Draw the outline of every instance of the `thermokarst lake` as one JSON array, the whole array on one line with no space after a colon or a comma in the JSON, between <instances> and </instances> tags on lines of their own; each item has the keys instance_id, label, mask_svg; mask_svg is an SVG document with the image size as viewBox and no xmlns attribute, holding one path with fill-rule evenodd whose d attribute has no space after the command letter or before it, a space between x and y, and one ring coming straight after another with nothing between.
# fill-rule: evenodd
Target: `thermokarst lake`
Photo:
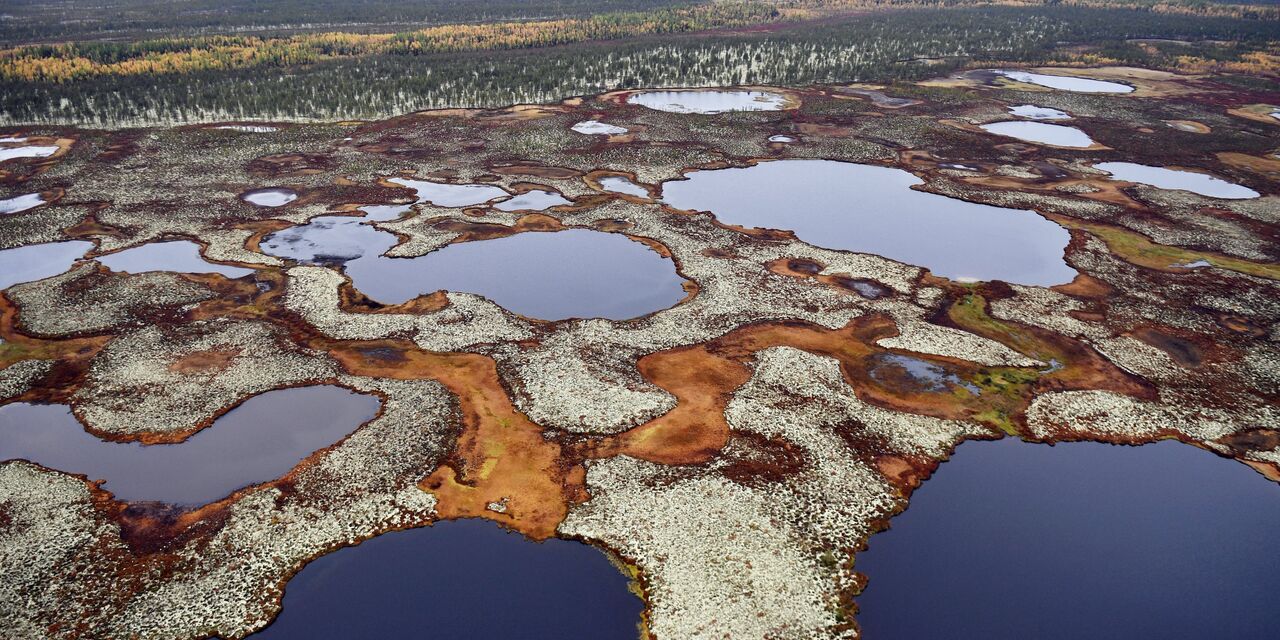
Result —
<instances>
[{"instance_id":1,"label":"thermokarst lake","mask_svg":"<svg viewBox=\"0 0 1280 640\"><path fill-rule=\"evenodd\" d=\"M1027 83L1060 90L1085 93L1112 93L1123 94L1133 92L1135 87L1123 83L1099 80L1083 77L1060 75L1053 75L1023 71L1002 70L995 72L1016 81Z\"/></svg>"},{"instance_id":2,"label":"thermokarst lake","mask_svg":"<svg viewBox=\"0 0 1280 640\"><path fill-rule=\"evenodd\" d=\"M271 391L248 399L181 443L147 445L106 441L89 433L64 404L11 404L0 407L0 459L25 459L52 469L105 480L103 487L121 501L200 506L226 496L238 488L275 479L316 450L335 443L378 414L379 399L328 385Z\"/></svg>"},{"instance_id":3,"label":"thermokarst lake","mask_svg":"<svg viewBox=\"0 0 1280 640\"><path fill-rule=\"evenodd\" d=\"M1211 175L1195 172L1123 162L1107 162L1094 165L1097 169L1110 173L1115 179L1136 182L1164 189L1178 189L1210 197L1228 199L1250 199L1260 197L1258 192Z\"/></svg>"},{"instance_id":4,"label":"thermokarst lake","mask_svg":"<svg viewBox=\"0 0 1280 640\"><path fill-rule=\"evenodd\" d=\"M663 183L662 200L677 208L711 212L724 224L794 231L799 239L828 248L867 252L929 268L934 274L960 281L1004 280L1013 283L1046 285L1070 282L1076 272L1063 261L1063 250L1070 238L1066 230L1031 211L1022 211L966 202L912 189L923 181L902 169L822 160L786 160L761 163L752 167L690 172L685 179Z\"/></svg>"},{"instance_id":5,"label":"thermokarst lake","mask_svg":"<svg viewBox=\"0 0 1280 640\"><path fill-rule=\"evenodd\" d=\"M779 94L761 91L701 90L680 90L678 91L648 91L631 94L627 98L627 103L641 105L655 110L687 114L715 114L734 111L773 111L785 108L787 102L785 97Z\"/></svg>"},{"instance_id":6,"label":"thermokarst lake","mask_svg":"<svg viewBox=\"0 0 1280 640\"><path fill-rule=\"evenodd\" d=\"M67 3L11 3L0 14L0 387L0 638L7 640L223 640L343 638L767 640L1280 638L1280 554L1270 552L1280 520L1280 121L1279 12L1270 5L950 3L851 6L814 0L479 3L272 3L256 8Z\"/></svg>"},{"instance_id":7,"label":"thermokarst lake","mask_svg":"<svg viewBox=\"0 0 1280 640\"><path fill-rule=\"evenodd\" d=\"M1085 132L1075 127L1028 121L1007 121L981 125L981 129L997 135L1010 137L1033 143L1072 148L1087 148L1097 144Z\"/></svg>"},{"instance_id":8,"label":"thermokarst lake","mask_svg":"<svg viewBox=\"0 0 1280 640\"><path fill-rule=\"evenodd\" d=\"M869 550L857 556L857 569L871 578L858 600L860 621L867 637L1030 638L1259 637L1280 626L1280 613L1268 603L1280 584L1280 558L1270 552L1271 532L1280 526L1280 487L1246 467L1180 443L1166 442L1131 449L1085 442L1049 446L1007 440L965 443L912 498L911 509L893 519L889 530L871 537ZM922 617L910 613L920 600L928 601L936 614ZM1000 606L991 606L991 592L1000 592Z\"/></svg>"},{"instance_id":9,"label":"thermokarst lake","mask_svg":"<svg viewBox=\"0 0 1280 640\"><path fill-rule=\"evenodd\" d=\"M525 232L508 237L453 244L416 258L395 258L382 255L397 243L396 236L362 223L359 218L326 217L267 236L261 245L267 253L304 262L342 264L358 290L382 304L396 304L440 290L472 293L484 296L512 312L543 320L559 320L576 317L626 320L672 306L687 295L673 263L646 246L621 235L581 229L552 232ZM513 260L522 268L510 269Z\"/></svg>"}]
</instances>

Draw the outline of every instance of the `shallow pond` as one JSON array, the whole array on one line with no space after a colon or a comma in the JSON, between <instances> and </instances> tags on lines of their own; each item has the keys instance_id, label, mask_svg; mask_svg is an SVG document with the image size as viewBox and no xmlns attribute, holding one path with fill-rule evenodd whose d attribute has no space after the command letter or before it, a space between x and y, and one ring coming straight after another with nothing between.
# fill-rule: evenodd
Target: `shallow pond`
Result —
<instances>
[{"instance_id":1,"label":"shallow pond","mask_svg":"<svg viewBox=\"0 0 1280 640\"><path fill-rule=\"evenodd\" d=\"M418 258L381 258L371 252L345 264L356 288L371 298L385 304L396 304L439 290L466 292L482 295L510 311L532 318L558 320L574 317L589 318L629 319L672 306L686 296L673 262L644 245L622 235L581 229L553 232L527 232L501 238L452 244Z\"/></svg>"},{"instance_id":2,"label":"shallow pond","mask_svg":"<svg viewBox=\"0 0 1280 640\"><path fill-rule=\"evenodd\" d=\"M282 612L274 623L252 638L266 640L416 637L430 629L430 636L455 640L585 638L604 640L636 640L643 604L628 589L628 579L612 565L604 553L581 543L555 539L537 543L505 530L486 520L443 521L430 527L389 533L322 557L309 564L286 585Z\"/></svg>"},{"instance_id":3,"label":"shallow pond","mask_svg":"<svg viewBox=\"0 0 1280 640\"><path fill-rule=\"evenodd\" d=\"M533 190L517 195L510 199L496 204L494 208L503 211L519 211L524 210L541 211L554 206L571 204L571 202L558 193L540 190Z\"/></svg>"},{"instance_id":4,"label":"shallow pond","mask_svg":"<svg viewBox=\"0 0 1280 640\"><path fill-rule=\"evenodd\" d=\"M627 128L591 120L575 123L571 128L574 131L582 134L593 135L599 134L610 135L620 135L628 132Z\"/></svg>"},{"instance_id":5,"label":"shallow pond","mask_svg":"<svg viewBox=\"0 0 1280 640\"><path fill-rule=\"evenodd\" d=\"M1079 148L1086 148L1091 146L1095 143L1086 133L1075 127L1027 121L1005 121L981 125L982 130L998 135L1011 137L1025 141L1062 147Z\"/></svg>"},{"instance_id":6,"label":"shallow pond","mask_svg":"<svg viewBox=\"0 0 1280 640\"><path fill-rule=\"evenodd\" d=\"M1107 162L1094 165L1095 168L1108 172L1116 179L1125 181L1141 183L1163 189L1172 189L1183 190L1210 197L1225 199L1246 199L1259 197L1259 193L1246 187L1232 183L1210 175L1191 171L1184 171L1126 162Z\"/></svg>"},{"instance_id":7,"label":"shallow pond","mask_svg":"<svg viewBox=\"0 0 1280 640\"><path fill-rule=\"evenodd\" d=\"M227 130L252 133L266 133L278 131L278 127L263 125L220 125L211 128L222 130Z\"/></svg>"},{"instance_id":8,"label":"shallow pond","mask_svg":"<svg viewBox=\"0 0 1280 640\"><path fill-rule=\"evenodd\" d=\"M0 200L0 214L10 214L25 211L41 205L45 203L40 193L33 193L18 196L6 199Z\"/></svg>"},{"instance_id":9,"label":"shallow pond","mask_svg":"<svg viewBox=\"0 0 1280 640\"><path fill-rule=\"evenodd\" d=\"M1275 532L1280 530L1280 487L1243 465L1177 442L1162 442L1134 448L1092 443L1072 443L1049 446L1008 440L965 443L913 496L908 510L892 520L890 530L871 536L868 550L857 555L856 569L870 577L865 593L856 598L866 639L923 638L973 639L1028 638L1047 640L1165 638L1280 638L1280 610L1274 603L1280 588L1280 555L1274 551Z\"/></svg>"},{"instance_id":10,"label":"shallow pond","mask_svg":"<svg viewBox=\"0 0 1280 640\"><path fill-rule=\"evenodd\" d=\"M1050 88L1085 93L1129 93L1135 90L1132 86L1120 83L1077 77L1052 75L1020 71L996 71L1001 75L1016 81L1033 84Z\"/></svg>"},{"instance_id":11,"label":"shallow pond","mask_svg":"<svg viewBox=\"0 0 1280 640\"><path fill-rule=\"evenodd\" d=\"M253 274L252 269L217 264L205 260L200 253L200 246L193 242L184 240L182 241L153 242L108 255L98 257L97 261L113 271L128 273L141 273L155 271L168 271L182 273L218 273L230 278L237 278Z\"/></svg>"},{"instance_id":12,"label":"shallow pond","mask_svg":"<svg viewBox=\"0 0 1280 640\"><path fill-rule=\"evenodd\" d=\"M612 176L599 179L599 183L602 188L607 191L644 198L650 197L648 190L636 184L628 178L619 176Z\"/></svg>"},{"instance_id":13,"label":"shallow pond","mask_svg":"<svg viewBox=\"0 0 1280 640\"><path fill-rule=\"evenodd\" d=\"M1061 110L1033 105L1028 104L1009 107L1008 112L1014 116L1036 120L1059 120L1072 119L1069 114Z\"/></svg>"},{"instance_id":14,"label":"shallow pond","mask_svg":"<svg viewBox=\"0 0 1280 640\"><path fill-rule=\"evenodd\" d=\"M199 505L223 498L239 488L278 478L314 451L333 444L376 415L380 405L378 398L333 386L312 386L272 391L250 398L216 420L214 424L179 444L154 445L108 442L88 433L65 405L10 404L0 407L0 460L22 458L50 468L106 481L103 487L121 500L133 502L154 501L185 505Z\"/></svg>"},{"instance_id":15,"label":"shallow pond","mask_svg":"<svg viewBox=\"0 0 1280 640\"><path fill-rule=\"evenodd\" d=\"M16 284L40 280L66 272L76 260L84 256L94 246L91 242L77 240L29 245L10 249L0 250L0 291Z\"/></svg>"},{"instance_id":16,"label":"shallow pond","mask_svg":"<svg viewBox=\"0 0 1280 640\"><path fill-rule=\"evenodd\" d=\"M280 188L269 188L251 191L246 193L241 196L244 201L257 206L268 207L279 207L287 204L297 199L298 195L292 190Z\"/></svg>"},{"instance_id":17,"label":"shallow pond","mask_svg":"<svg viewBox=\"0 0 1280 640\"><path fill-rule=\"evenodd\" d=\"M768 141L774 143L790 143L795 142L795 138L787 135L782 135L781 134L777 135L769 136Z\"/></svg>"},{"instance_id":18,"label":"shallow pond","mask_svg":"<svg viewBox=\"0 0 1280 640\"><path fill-rule=\"evenodd\" d=\"M268 255L314 264L333 264L351 261L366 255L373 257L379 256L398 243L394 234L379 230L365 223L367 218L344 216L321 216L312 219L308 224L291 227L266 235L260 243L260 248Z\"/></svg>"},{"instance_id":19,"label":"shallow pond","mask_svg":"<svg viewBox=\"0 0 1280 640\"><path fill-rule=\"evenodd\" d=\"M947 391L954 388L962 388L974 395L981 395L981 389L972 383L962 380L959 376L940 365L917 357L894 353L876 354L868 361L868 372L871 378L883 384L891 384L901 380L904 374L909 387L923 391L938 392Z\"/></svg>"},{"instance_id":20,"label":"shallow pond","mask_svg":"<svg viewBox=\"0 0 1280 640\"><path fill-rule=\"evenodd\" d=\"M40 158L52 156L59 150L59 146L51 146L30 145L17 147L0 148L0 162L12 159L23 158Z\"/></svg>"},{"instance_id":21,"label":"shallow pond","mask_svg":"<svg viewBox=\"0 0 1280 640\"><path fill-rule=\"evenodd\" d=\"M971 203L911 189L923 181L901 169L823 160L786 160L761 163L752 167L690 172L685 180L664 182L662 200L680 209L710 211L724 224L791 230L803 241L827 248L872 253L927 268L938 275L959 280L1002 280L1020 284L1049 285L1069 282L1077 273L1062 260L1070 237L1065 229L1030 211Z\"/></svg>"},{"instance_id":22,"label":"shallow pond","mask_svg":"<svg viewBox=\"0 0 1280 640\"><path fill-rule=\"evenodd\" d=\"M783 109L786 105L786 98L779 94L769 92L741 90L690 90L688 91L647 91L630 95L627 99L628 103L641 105L655 110L678 113L713 114L734 111L773 111Z\"/></svg>"},{"instance_id":23,"label":"shallow pond","mask_svg":"<svg viewBox=\"0 0 1280 640\"><path fill-rule=\"evenodd\" d=\"M497 186L482 184L453 184L391 177L390 182L414 189L417 194L418 202L428 203L443 207L461 207L477 205L512 194Z\"/></svg>"}]
</instances>

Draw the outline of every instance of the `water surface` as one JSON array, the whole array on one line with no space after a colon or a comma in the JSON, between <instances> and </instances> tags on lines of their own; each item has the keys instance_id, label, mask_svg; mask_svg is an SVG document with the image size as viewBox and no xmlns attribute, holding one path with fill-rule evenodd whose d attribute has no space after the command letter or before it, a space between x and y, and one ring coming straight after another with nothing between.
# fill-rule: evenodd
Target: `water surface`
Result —
<instances>
[{"instance_id":1,"label":"water surface","mask_svg":"<svg viewBox=\"0 0 1280 640\"><path fill-rule=\"evenodd\" d=\"M33 193L18 196L2 200L0 200L0 214L10 214L25 211L41 205L45 203L40 193Z\"/></svg>"},{"instance_id":2,"label":"water surface","mask_svg":"<svg viewBox=\"0 0 1280 640\"><path fill-rule=\"evenodd\" d=\"M243 200L253 205L265 207L279 207L287 204L297 199L298 197L297 193L289 189L277 188L269 188L251 191L242 195Z\"/></svg>"},{"instance_id":3,"label":"water surface","mask_svg":"<svg viewBox=\"0 0 1280 640\"><path fill-rule=\"evenodd\" d=\"M1142 183L1159 188L1183 190L1210 197L1225 199L1242 199L1257 198L1260 194L1252 189L1226 181L1211 175L1190 171L1184 171L1126 162L1104 162L1093 167L1107 172L1119 180Z\"/></svg>"},{"instance_id":4,"label":"water surface","mask_svg":"<svg viewBox=\"0 0 1280 640\"><path fill-rule=\"evenodd\" d=\"M570 128L576 132L589 135L601 134L610 135L619 135L628 132L627 128L591 120L587 120L575 124Z\"/></svg>"},{"instance_id":5,"label":"water surface","mask_svg":"<svg viewBox=\"0 0 1280 640\"><path fill-rule=\"evenodd\" d=\"M482 295L514 313L545 320L559 320L573 317L590 318L629 319L672 306L686 296L673 262L644 245L622 235L581 229L552 232L527 232L501 238L452 244L417 258L385 258L371 252L345 264L356 288L378 302L396 304L439 290L466 292Z\"/></svg>"},{"instance_id":6,"label":"water surface","mask_svg":"<svg viewBox=\"0 0 1280 640\"><path fill-rule=\"evenodd\" d=\"M322 638L390 638L429 637L455 640L546 639L636 640L643 604L628 589L628 580L601 552L582 543L563 540L533 542L481 519L440 522L430 527L386 534L322 557L309 564L286 585L282 612L274 623L252 638L264 640L314 640Z\"/></svg>"},{"instance_id":7,"label":"water surface","mask_svg":"<svg viewBox=\"0 0 1280 640\"><path fill-rule=\"evenodd\" d=\"M655 110L679 113L714 114L732 111L773 111L783 109L786 105L786 97L772 92L738 90L691 90L689 91L647 91L630 95L627 99L628 103L641 105Z\"/></svg>"},{"instance_id":8,"label":"water surface","mask_svg":"<svg viewBox=\"0 0 1280 640\"><path fill-rule=\"evenodd\" d=\"M59 146L51 146L29 145L17 147L0 148L0 162L12 159L33 157L38 158L48 157L54 154L59 150Z\"/></svg>"},{"instance_id":9,"label":"water surface","mask_svg":"<svg viewBox=\"0 0 1280 640\"><path fill-rule=\"evenodd\" d=\"M182 273L218 273L230 278L237 278L252 274L252 269L223 265L210 262L201 257L199 244L189 241L154 242L96 258L99 262L113 271L127 273L140 273L156 271L168 271Z\"/></svg>"},{"instance_id":10,"label":"water surface","mask_svg":"<svg viewBox=\"0 0 1280 640\"><path fill-rule=\"evenodd\" d=\"M1052 75L1020 71L996 71L998 73L1018 82L1023 82L1056 89L1087 93L1130 93L1136 89L1132 86L1120 83L1077 77Z\"/></svg>"},{"instance_id":11,"label":"water surface","mask_svg":"<svg viewBox=\"0 0 1280 640\"><path fill-rule=\"evenodd\" d=\"M494 208L504 211L515 211L524 210L541 211L554 206L566 205L572 202L565 198L561 194L542 190L532 190L515 196L509 200L498 203Z\"/></svg>"},{"instance_id":12,"label":"water surface","mask_svg":"<svg viewBox=\"0 0 1280 640\"><path fill-rule=\"evenodd\" d=\"M336 386L314 386L270 391L248 399L181 444L147 445L104 441L86 432L66 405L17 403L0 407L0 461L20 458L55 469L106 481L103 487L122 501L154 501L185 505L199 505L223 498L239 488L278 478L314 451L333 444L376 415L381 403L375 396L355 393Z\"/></svg>"},{"instance_id":13,"label":"water surface","mask_svg":"<svg viewBox=\"0 0 1280 640\"><path fill-rule=\"evenodd\" d=\"M1073 148L1086 148L1091 146L1095 143L1086 133L1075 127L1028 121L1006 121L981 125L981 128L993 134L1011 137L1034 143Z\"/></svg>"},{"instance_id":14,"label":"water surface","mask_svg":"<svg viewBox=\"0 0 1280 640\"><path fill-rule=\"evenodd\" d=\"M1036 120L1059 120L1072 119L1069 114L1061 110L1033 105L1028 104L1009 107L1008 112L1014 116Z\"/></svg>"},{"instance_id":15,"label":"water surface","mask_svg":"<svg viewBox=\"0 0 1280 640\"><path fill-rule=\"evenodd\" d=\"M66 272L76 260L80 258L94 246L91 242L76 240L36 244L8 249L0 250L0 291L16 284L40 280Z\"/></svg>"},{"instance_id":16,"label":"water surface","mask_svg":"<svg viewBox=\"0 0 1280 640\"><path fill-rule=\"evenodd\" d=\"M795 138L787 135L773 135L768 138L768 142L779 143L790 143L795 142Z\"/></svg>"},{"instance_id":17,"label":"water surface","mask_svg":"<svg viewBox=\"0 0 1280 640\"><path fill-rule=\"evenodd\" d=\"M417 192L418 202L428 203L444 207L461 207L477 205L511 194L499 187L482 184L453 184L391 177L390 182L402 185L413 189Z\"/></svg>"},{"instance_id":18,"label":"water surface","mask_svg":"<svg viewBox=\"0 0 1280 640\"><path fill-rule=\"evenodd\" d=\"M599 180L599 183L604 190L612 192L644 198L650 197L648 190L636 184L628 178L620 176L609 176Z\"/></svg>"},{"instance_id":19,"label":"water surface","mask_svg":"<svg viewBox=\"0 0 1280 640\"><path fill-rule=\"evenodd\" d=\"M1064 262L1064 250L1070 239L1068 231L1031 211L976 204L911 189L923 181L901 169L824 160L785 160L760 163L752 167L689 172L686 180L664 182L662 200L680 209L710 211L724 224L790 230L802 240L826 248L872 253L931 269L932 273L957 280L1001 280L1020 284L1049 285L1069 282L1077 273Z\"/></svg>"},{"instance_id":20,"label":"water surface","mask_svg":"<svg viewBox=\"0 0 1280 640\"><path fill-rule=\"evenodd\" d=\"M1177 442L1162 442L1135 448L1092 443L1073 443L1050 446L1008 440L965 443L913 496L906 512L892 520L890 530L871 536L868 550L857 555L856 568L870 577L865 593L857 598L858 618L868 640L915 638L973 639L1024 638L1040 640L1194 638L1280 638L1280 611L1274 596L1280 592L1280 554L1275 553L1275 535L1280 529L1280 487L1243 465Z\"/></svg>"}]
</instances>

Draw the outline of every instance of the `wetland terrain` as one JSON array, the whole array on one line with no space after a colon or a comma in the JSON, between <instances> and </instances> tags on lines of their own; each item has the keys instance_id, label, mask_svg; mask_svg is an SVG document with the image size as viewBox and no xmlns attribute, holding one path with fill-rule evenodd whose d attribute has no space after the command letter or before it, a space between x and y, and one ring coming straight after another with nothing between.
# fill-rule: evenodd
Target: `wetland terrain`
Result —
<instances>
[{"instance_id":1,"label":"wetland terrain","mask_svg":"<svg viewBox=\"0 0 1280 640\"><path fill-rule=\"evenodd\" d=\"M0 636L16 638L317 638L433 634L448 638L1171 638L1280 635L1280 566L1269 542L1280 522L1280 117L1278 76L1251 68L1170 70L1108 61L1067 66L978 59L924 64L893 80L829 79L635 84L525 100L337 118L173 110L144 123L67 114L31 117L10 109L0 129L0 573ZM749 7L734 15L745 47L781 46L794 26ZM34 79L13 90L66 92L128 77L105 72L51 88ZM21 8L22 38L40 40L90 27L39 27ZM192 18L182 38L211 38L223 18ZM662 30L616 48L668 46ZM120 30L157 28L136 14ZM843 12L810 30L842 29ZM644 11L686 11L650 2Z\"/></svg>"}]
</instances>

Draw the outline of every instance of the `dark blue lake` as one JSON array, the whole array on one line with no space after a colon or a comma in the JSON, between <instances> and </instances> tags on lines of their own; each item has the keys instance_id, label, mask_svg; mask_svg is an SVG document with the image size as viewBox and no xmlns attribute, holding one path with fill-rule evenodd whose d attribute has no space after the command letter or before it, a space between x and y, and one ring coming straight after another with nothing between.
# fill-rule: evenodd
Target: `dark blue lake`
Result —
<instances>
[{"instance_id":1,"label":"dark blue lake","mask_svg":"<svg viewBox=\"0 0 1280 640\"><path fill-rule=\"evenodd\" d=\"M253 639L286 639L427 637L454 640L522 640L549 639L636 640L643 603L628 590L628 580L601 551L581 543L559 539L536 543L484 520L447 521L425 528L386 534L320 558L305 567L287 585L282 612L275 622Z\"/></svg>"},{"instance_id":2,"label":"dark blue lake","mask_svg":"<svg viewBox=\"0 0 1280 640\"><path fill-rule=\"evenodd\" d=\"M1280 638L1280 556L1275 543L1280 530L1280 487L1243 465L1183 444L1169 441L1135 448L1079 442L1048 446L1010 440L966 443L916 492L907 511L892 521L892 529L872 536L869 550L857 556L856 567L870 577L858 618L867 640L962 639L1101 639Z\"/></svg>"}]
</instances>

